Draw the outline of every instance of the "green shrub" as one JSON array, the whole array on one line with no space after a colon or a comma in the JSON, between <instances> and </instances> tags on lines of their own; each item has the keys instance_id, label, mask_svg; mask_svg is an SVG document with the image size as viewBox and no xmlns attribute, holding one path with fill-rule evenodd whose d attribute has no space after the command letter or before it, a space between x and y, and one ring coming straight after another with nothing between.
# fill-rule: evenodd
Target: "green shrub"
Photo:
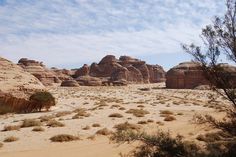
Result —
<instances>
[{"instance_id":1,"label":"green shrub","mask_svg":"<svg viewBox=\"0 0 236 157\"><path fill-rule=\"evenodd\" d=\"M28 107L26 112L41 111L43 109L49 110L51 106L55 106L56 102L55 103L55 98L53 97L51 93L45 91L43 92L37 92L30 96L29 101L30 101L30 105Z\"/></svg>"}]
</instances>

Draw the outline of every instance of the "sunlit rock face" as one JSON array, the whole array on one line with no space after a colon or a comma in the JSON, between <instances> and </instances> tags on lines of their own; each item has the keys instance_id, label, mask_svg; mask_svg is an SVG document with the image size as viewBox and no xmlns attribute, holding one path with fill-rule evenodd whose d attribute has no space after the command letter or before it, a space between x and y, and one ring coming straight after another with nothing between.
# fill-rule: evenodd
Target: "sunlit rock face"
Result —
<instances>
[{"instance_id":1,"label":"sunlit rock face","mask_svg":"<svg viewBox=\"0 0 236 157\"><path fill-rule=\"evenodd\" d=\"M23 58L18 61L18 65L20 66L26 71L30 73L40 80L44 85L49 86L47 85L52 85L54 83L60 83L61 81L53 71L46 68L45 65L44 66L42 62L39 62L34 60L30 60L26 58Z\"/></svg>"},{"instance_id":2,"label":"sunlit rock face","mask_svg":"<svg viewBox=\"0 0 236 157\"><path fill-rule=\"evenodd\" d=\"M161 66L155 65L149 65L145 63L147 62L128 56L121 56L118 60L115 56L111 55L106 55L98 64L96 63L92 63L91 66L85 65L76 71L76 75L77 77L81 76L85 76L88 75L94 77L101 78L104 82L108 82L108 84L109 84L120 82L124 82L120 84L137 83L152 83L161 82L165 81L165 72Z\"/></svg>"}]
</instances>

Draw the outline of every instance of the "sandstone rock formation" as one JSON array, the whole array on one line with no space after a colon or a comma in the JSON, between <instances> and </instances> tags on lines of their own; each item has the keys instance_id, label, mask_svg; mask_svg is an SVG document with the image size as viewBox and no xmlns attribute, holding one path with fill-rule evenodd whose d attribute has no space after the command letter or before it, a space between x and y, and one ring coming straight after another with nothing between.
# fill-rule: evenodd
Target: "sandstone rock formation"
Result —
<instances>
[{"instance_id":1,"label":"sandstone rock formation","mask_svg":"<svg viewBox=\"0 0 236 157\"><path fill-rule=\"evenodd\" d=\"M45 89L45 88L41 82L35 77L29 73L24 71L21 67L5 59L0 57L0 84L1 88L0 93L0 112L2 112L6 110L19 109L23 106L27 105L29 96L36 91L40 91Z\"/></svg>"},{"instance_id":2,"label":"sandstone rock formation","mask_svg":"<svg viewBox=\"0 0 236 157\"><path fill-rule=\"evenodd\" d=\"M116 57L112 55L106 55L98 64L96 63L92 63L91 66L85 65L81 68L76 71L75 75L76 77L85 76L90 76L102 79L102 82L104 85L109 84L116 84L125 85L128 83L153 83L165 81L165 72L161 66L155 65L148 65L143 61L127 56L122 56L118 59L116 59Z\"/></svg>"},{"instance_id":3,"label":"sandstone rock formation","mask_svg":"<svg viewBox=\"0 0 236 157\"><path fill-rule=\"evenodd\" d=\"M51 71L44 66L42 62L40 62L33 60L28 60L27 58L23 58L18 61L18 65L19 65L26 71L30 73L36 77L45 85L52 85L54 83L59 83L61 82L59 78L55 75L55 73Z\"/></svg>"},{"instance_id":4,"label":"sandstone rock formation","mask_svg":"<svg viewBox=\"0 0 236 157\"><path fill-rule=\"evenodd\" d=\"M208 83L208 82L203 75L203 73L199 64L200 63L192 62L183 62L185 63L181 63L178 65L169 70L166 75L166 86L167 88L180 89L192 89L198 86L203 85L207 85Z\"/></svg>"},{"instance_id":5,"label":"sandstone rock formation","mask_svg":"<svg viewBox=\"0 0 236 157\"><path fill-rule=\"evenodd\" d=\"M77 81L73 80L64 80L61 84L62 87L78 87L79 85Z\"/></svg>"},{"instance_id":6,"label":"sandstone rock formation","mask_svg":"<svg viewBox=\"0 0 236 157\"><path fill-rule=\"evenodd\" d=\"M86 86L101 86L102 84L102 80L98 78L89 76L81 76L77 78L76 77L76 81L78 81L79 85Z\"/></svg>"},{"instance_id":7,"label":"sandstone rock formation","mask_svg":"<svg viewBox=\"0 0 236 157\"><path fill-rule=\"evenodd\" d=\"M57 76L59 80L64 81L73 79L72 78L72 76L73 74L71 70L63 69L58 69L54 67L50 69L52 70L50 71L53 71L55 76Z\"/></svg>"}]
</instances>

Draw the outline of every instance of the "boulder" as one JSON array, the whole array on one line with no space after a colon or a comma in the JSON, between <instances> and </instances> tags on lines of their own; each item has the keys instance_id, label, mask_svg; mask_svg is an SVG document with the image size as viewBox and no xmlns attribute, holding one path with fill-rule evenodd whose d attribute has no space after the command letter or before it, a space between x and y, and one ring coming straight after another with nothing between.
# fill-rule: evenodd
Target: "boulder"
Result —
<instances>
[{"instance_id":1,"label":"boulder","mask_svg":"<svg viewBox=\"0 0 236 157\"><path fill-rule=\"evenodd\" d=\"M166 74L163 68L159 65L151 65L147 64L148 69L150 78L149 79L150 83L151 83L165 82L166 80L165 74L166 76Z\"/></svg>"},{"instance_id":2,"label":"boulder","mask_svg":"<svg viewBox=\"0 0 236 157\"><path fill-rule=\"evenodd\" d=\"M61 85L63 87L78 87L79 85L77 81L73 80L66 80L62 82Z\"/></svg>"},{"instance_id":3,"label":"boulder","mask_svg":"<svg viewBox=\"0 0 236 157\"><path fill-rule=\"evenodd\" d=\"M40 62L33 60L29 60L25 58L18 60L18 65L20 66L26 71L30 73L40 80L44 85L49 86L47 85L52 85L54 83L60 83L61 81L56 75L54 72L48 69L44 66L42 62Z\"/></svg>"},{"instance_id":4,"label":"boulder","mask_svg":"<svg viewBox=\"0 0 236 157\"><path fill-rule=\"evenodd\" d=\"M77 78L76 77L76 81L80 84L78 85L87 86L101 86L102 84L102 80L100 78L88 76L81 76Z\"/></svg>"},{"instance_id":5,"label":"boulder","mask_svg":"<svg viewBox=\"0 0 236 157\"><path fill-rule=\"evenodd\" d=\"M5 59L0 57L0 84L1 88L0 93L0 113L11 112L16 112L25 107L29 104L29 98L34 92L39 91L45 90L45 88L41 82L35 77L29 73L25 71L19 66Z\"/></svg>"},{"instance_id":6,"label":"boulder","mask_svg":"<svg viewBox=\"0 0 236 157\"><path fill-rule=\"evenodd\" d=\"M90 67L86 64L84 64L80 69L76 70L75 74L74 75L75 78L82 76L84 76L89 75Z\"/></svg>"},{"instance_id":7,"label":"boulder","mask_svg":"<svg viewBox=\"0 0 236 157\"><path fill-rule=\"evenodd\" d=\"M172 68L167 72L166 77L166 86L167 88L182 89L193 89L198 86L201 85L205 85L209 84L207 80L205 78L203 74L203 72L199 63L193 62L183 62L185 63L180 63L180 64Z\"/></svg>"}]
</instances>

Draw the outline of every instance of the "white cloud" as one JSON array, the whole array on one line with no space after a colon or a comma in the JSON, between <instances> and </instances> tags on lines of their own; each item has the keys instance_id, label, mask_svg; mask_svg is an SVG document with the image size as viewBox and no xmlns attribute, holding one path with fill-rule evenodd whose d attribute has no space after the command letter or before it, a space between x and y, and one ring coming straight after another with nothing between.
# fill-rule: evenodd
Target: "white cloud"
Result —
<instances>
[{"instance_id":1,"label":"white cloud","mask_svg":"<svg viewBox=\"0 0 236 157\"><path fill-rule=\"evenodd\" d=\"M43 61L51 66L60 64L65 65L72 64L77 65L97 61L106 54L111 53L118 56L125 54L135 56L155 55L161 53L172 53L181 52L180 43L199 42L199 36L201 27L210 21L210 17L216 14L220 14L219 10L222 9L222 0L159 0L151 0L147 1L143 0L138 1L134 0L121 0L117 1L103 0L59 0L25 1L9 0L0 7L0 55L10 59L16 61L21 57L27 57Z\"/></svg>"}]
</instances>

